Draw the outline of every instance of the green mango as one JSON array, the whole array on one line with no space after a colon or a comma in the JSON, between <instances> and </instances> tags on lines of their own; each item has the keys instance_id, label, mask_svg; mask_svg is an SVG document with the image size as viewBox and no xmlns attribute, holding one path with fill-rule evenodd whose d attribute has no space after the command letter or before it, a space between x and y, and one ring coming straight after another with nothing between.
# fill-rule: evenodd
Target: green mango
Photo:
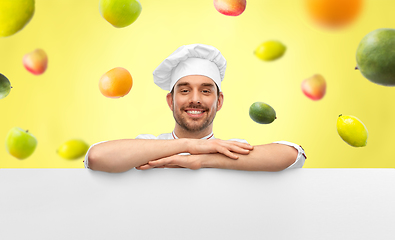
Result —
<instances>
[{"instance_id":1,"label":"green mango","mask_svg":"<svg viewBox=\"0 0 395 240\"><path fill-rule=\"evenodd\" d=\"M12 87L11 88L10 82L7 77L6 77L2 74L0 72L0 99L4 98L9 94Z\"/></svg>"},{"instance_id":2,"label":"green mango","mask_svg":"<svg viewBox=\"0 0 395 240\"><path fill-rule=\"evenodd\" d=\"M367 34L360 42L357 49L356 54L357 67L365 78L374 83L385 86L395 86L395 29L385 28L377 29Z\"/></svg>"},{"instance_id":3,"label":"green mango","mask_svg":"<svg viewBox=\"0 0 395 240\"><path fill-rule=\"evenodd\" d=\"M273 122L276 118L276 113L274 109L269 105L265 103L261 102L255 102L250 106L249 113L251 119L256 122L260 124L268 124Z\"/></svg>"}]
</instances>

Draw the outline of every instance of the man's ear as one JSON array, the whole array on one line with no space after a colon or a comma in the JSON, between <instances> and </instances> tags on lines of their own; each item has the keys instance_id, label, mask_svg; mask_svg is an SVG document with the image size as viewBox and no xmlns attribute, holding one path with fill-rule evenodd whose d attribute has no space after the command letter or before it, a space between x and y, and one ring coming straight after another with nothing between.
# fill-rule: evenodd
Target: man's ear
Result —
<instances>
[{"instance_id":1,"label":"man's ear","mask_svg":"<svg viewBox=\"0 0 395 240\"><path fill-rule=\"evenodd\" d=\"M217 111L219 111L222 107L224 99L224 96L222 92L220 92L219 95L217 103Z\"/></svg>"},{"instance_id":2,"label":"man's ear","mask_svg":"<svg viewBox=\"0 0 395 240\"><path fill-rule=\"evenodd\" d=\"M166 98L168 105L173 112L173 98L171 93L168 93L166 96Z\"/></svg>"}]
</instances>

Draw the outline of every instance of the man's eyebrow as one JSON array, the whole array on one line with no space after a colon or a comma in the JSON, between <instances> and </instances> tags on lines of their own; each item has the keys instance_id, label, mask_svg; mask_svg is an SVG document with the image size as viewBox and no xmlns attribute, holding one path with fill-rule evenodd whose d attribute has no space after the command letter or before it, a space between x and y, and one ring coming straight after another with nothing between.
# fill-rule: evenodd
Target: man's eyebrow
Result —
<instances>
[{"instance_id":1,"label":"man's eyebrow","mask_svg":"<svg viewBox=\"0 0 395 240\"><path fill-rule=\"evenodd\" d=\"M203 86L214 87L214 84L210 83L202 83L201 85Z\"/></svg>"},{"instance_id":2,"label":"man's eyebrow","mask_svg":"<svg viewBox=\"0 0 395 240\"><path fill-rule=\"evenodd\" d=\"M190 85L190 83L186 82L181 82L177 84L177 87Z\"/></svg>"},{"instance_id":3,"label":"man's eyebrow","mask_svg":"<svg viewBox=\"0 0 395 240\"><path fill-rule=\"evenodd\" d=\"M187 86L191 84L188 82L179 82L181 83L177 83L176 87ZM201 86L214 87L214 84L210 83L202 83Z\"/></svg>"}]
</instances>

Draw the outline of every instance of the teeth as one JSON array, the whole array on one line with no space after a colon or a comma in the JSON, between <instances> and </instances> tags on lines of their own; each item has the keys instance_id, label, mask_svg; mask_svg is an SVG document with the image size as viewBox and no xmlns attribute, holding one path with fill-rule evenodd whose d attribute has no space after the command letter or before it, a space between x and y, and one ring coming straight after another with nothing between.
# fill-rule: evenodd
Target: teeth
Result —
<instances>
[{"instance_id":1,"label":"teeth","mask_svg":"<svg viewBox=\"0 0 395 240\"><path fill-rule=\"evenodd\" d=\"M187 111L188 113L193 114L200 114L203 112L201 111Z\"/></svg>"}]
</instances>

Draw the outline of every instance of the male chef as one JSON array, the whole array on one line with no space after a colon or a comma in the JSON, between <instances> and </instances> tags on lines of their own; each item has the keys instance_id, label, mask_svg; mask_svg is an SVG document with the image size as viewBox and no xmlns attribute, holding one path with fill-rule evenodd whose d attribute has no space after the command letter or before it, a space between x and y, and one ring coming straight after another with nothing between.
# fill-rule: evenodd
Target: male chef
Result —
<instances>
[{"instance_id":1,"label":"male chef","mask_svg":"<svg viewBox=\"0 0 395 240\"><path fill-rule=\"evenodd\" d=\"M243 139L233 139L227 140L215 139L213 131L213 122L217 112L221 109L224 101L224 95L221 89L221 84L224 79L227 62L219 50L212 46L201 44L191 44L180 47L164 60L153 72L154 83L161 88L169 92L166 96L166 100L175 120L174 131L156 136L149 134L142 134L133 139L124 139L98 142L90 147L85 157L85 168L113 173L124 172L134 168L141 170L145 170L153 168L187 168L195 170L202 168L215 168L254 171L281 171L287 169L302 168L306 158L303 147L290 142L282 141L253 146Z\"/></svg>"}]
</instances>

